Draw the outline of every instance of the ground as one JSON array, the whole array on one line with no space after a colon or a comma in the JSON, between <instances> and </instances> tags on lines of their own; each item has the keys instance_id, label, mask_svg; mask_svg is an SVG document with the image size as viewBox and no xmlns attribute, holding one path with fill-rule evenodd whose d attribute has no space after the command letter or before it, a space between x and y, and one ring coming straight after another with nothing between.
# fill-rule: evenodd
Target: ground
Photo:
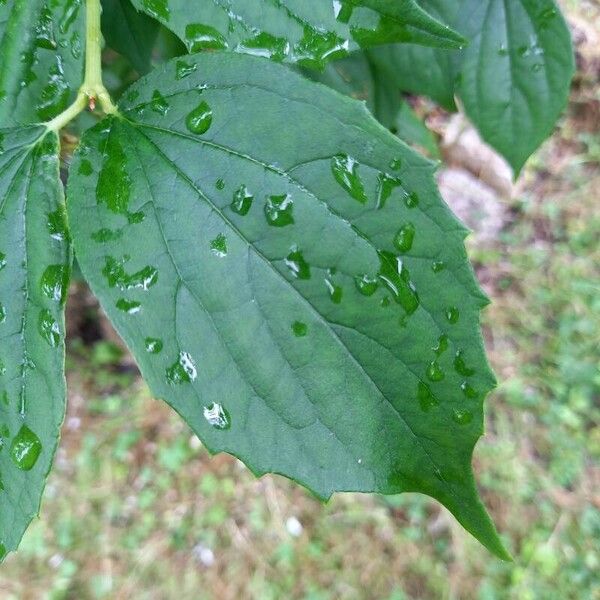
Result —
<instances>
[{"instance_id":1,"label":"ground","mask_svg":"<svg viewBox=\"0 0 600 600\"><path fill-rule=\"evenodd\" d=\"M19 552L9 556L0 573L1 599L232 599L376 600L429 599L600 600L600 247L600 137L600 67L598 3L565 2L578 46L578 72L569 108L552 138L534 155L514 189L483 177L492 217L467 242L477 273L493 302L483 315L488 352L501 385L487 400L486 434L476 448L475 467L481 493L516 561L506 564L489 555L436 503L418 495L382 497L353 494L337 495L325 506L297 485L279 477L254 478L238 461L225 455L211 457L171 409L152 399L129 359L107 338L104 326L94 327L94 305L78 302L79 318L72 320L68 362L69 406L56 465L48 481L40 519L28 530ZM453 165L462 178L474 176L474 166ZM448 120L431 113L433 125ZM444 152L452 164L451 142Z\"/></svg>"}]
</instances>

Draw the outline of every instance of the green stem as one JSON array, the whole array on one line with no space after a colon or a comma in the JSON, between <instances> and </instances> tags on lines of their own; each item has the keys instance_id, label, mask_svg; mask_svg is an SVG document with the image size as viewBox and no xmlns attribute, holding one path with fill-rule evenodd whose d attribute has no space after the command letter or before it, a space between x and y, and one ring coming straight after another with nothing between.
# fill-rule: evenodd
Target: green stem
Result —
<instances>
[{"instance_id":1,"label":"green stem","mask_svg":"<svg viewBox=\"0 0 600 600\"><path fill-rule=\"evenodd\" d=\"M75 100L68 108L46 124L48 129L57 132L66 125L88 106L93 110L95 100L98 100L103 112L107 114L118 114L117 108L113 103L102 81L101 52L102 47L101 24L101 9L100 0L86 0L86 20L85 73L84 80Z\"/></svg>"}]
</instances>

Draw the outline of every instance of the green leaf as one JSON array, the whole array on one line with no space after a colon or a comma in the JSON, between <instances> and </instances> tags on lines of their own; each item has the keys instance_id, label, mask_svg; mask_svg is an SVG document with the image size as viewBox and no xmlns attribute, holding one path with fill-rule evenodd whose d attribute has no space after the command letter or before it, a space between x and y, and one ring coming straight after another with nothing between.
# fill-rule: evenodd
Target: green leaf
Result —
<instances>
[{"instance_id":1,"label":"green leaf","mask_svg":"<svg viewBox=\"0 0 600 600\"><path fill-rule=\"evenodd\" d=\"M0 558L16 548L28 524L37 514L43 489L56 447L65 407L64 354L64 303L70 272L70 257L62 185L59 179L58 137L38 125L14 129L0 129Z\"/></svg>"},{"instance_id":2,"label":"green leaf","mask_svg":"<svg viewBox=\"0 0 600 600\"><path fill-rule=\"evenodd\" d=\"M0 122L5 125L9 123L26 123L48 121L64 110L74 99L83 78L83 62L85 35L85 7L82 0L7 0L0 3Z\"/></svg>"},{"instance_id":3,"label":"green leaf","mask_svg":"<svg viewBox=\"0 0 600 600\"><path fill-rule=\"evenodd\" d=\"M338 59L358 48L393 42L411 42L454 48L461 46L466 42L461 36L430 16L419 7L415 0L396 0L392 3L387 0L336 0L332 3L319 0L207 0L203 2L190 2L186 0L131 0L135 6L158 20L181 38L191 53L201 50L226 50L271 58L275 61L293 62L305 67L322 69L329 60Z\"/></svg>"},{"instance_id":4,"label":"green leaf","mask_svg":"<svg viewBox=\"0 0 600 600\"><path fill-rule=\"evenodd\" d=\"M420 3L427 11L439 17L462 33L470 42L465 50L452 52L407 45L399 45L373 50L370 56L385 77L394 80L401 90L428 95L447 108L454 108L453 94L458 95L468 115L486 141L503 155L518 174L528 158L550 134L567 101L574 63L569 30L554 0L521 0L510 2L499 0L424 0Z\"/></svg>"},{"instance_id":5,"label":"green leaf","mask_svg":"<svg viewBox=\"0 0 600 600\"><path fill-rule=\"evenodd\" d=\"M362 105L267 60L236 54L206 53L168 62L131 88L121 107L123 117L109 117L85 134L74 160L68 188L68 204L77 256L84 275L133 353L155 396L173 405L212 452L226 451L242 459L257 476L270 471L291 477L325 499L336 491L350 490L391 494L412 490L431 495L447 506L463 525L499 556L507 556L477 495L470 463L473 448L483 429L483 398L495 382L486 361L478 323L479 311L488 302L475 282L463 245L466 232L440 198L432 178L433 167L377 123Z\"/></svg>"},{"instance_id":6,"label":"green leaf","mask_svg":"<svg viewBox=\"0 0 600 600\"><path fill-rule=\"evenodd\" d=\"M102 0L102 33L108 45L119 53L127 57L133 67L141 74L147 73L151 67L152 52L155 44L159 29L159 24L153 19L135 10L129 0Z\"/></svg>"}]
</instances>

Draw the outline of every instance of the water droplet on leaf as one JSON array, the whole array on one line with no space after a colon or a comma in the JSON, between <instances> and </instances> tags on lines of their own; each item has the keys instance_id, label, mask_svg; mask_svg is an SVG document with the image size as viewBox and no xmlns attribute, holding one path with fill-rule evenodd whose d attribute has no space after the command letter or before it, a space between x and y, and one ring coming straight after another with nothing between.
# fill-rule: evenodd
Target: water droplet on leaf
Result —
<instances>
[{"instance_id":1,"label":"water droplet on leaf","mask_svg":"<svg viewBox=\"0 0 600 600\"><path fill-rule=\"evenodd\" d=\"M10 455L15 465L21 470L28 471L34 467L38 459L42 449L42 445L37 435L25 425L23 425L13 440L10 450Z\"/></svg>"}]
</instances>

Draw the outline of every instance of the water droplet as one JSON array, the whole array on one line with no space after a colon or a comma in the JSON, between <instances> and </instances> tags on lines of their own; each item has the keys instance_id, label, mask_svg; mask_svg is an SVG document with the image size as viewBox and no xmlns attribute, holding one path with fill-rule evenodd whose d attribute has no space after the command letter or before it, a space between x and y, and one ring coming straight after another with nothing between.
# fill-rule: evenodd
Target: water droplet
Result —
<instances>
[{"instance_id":1,"label":"water droplet","mask_svg":"<svg viewBox=\"0 0 600 600\"><path fill-rule=\"evenodd\" d=\"M289 42L284 38L280 37L276 37L266 32L261 32L253 37L245 40L239 44L236 50L247 54L268 58L274 61L281 62L288 54L290 49Z\"/></svg>"},{"instance_id":2,"label":"water droplet","mask_svg":"<svg viewBox=\"0 0 600 600\"><path fill-rule=\"evenodd\" d=\"M303 337L307 335L308 330L308 326L304 323L300 321L295 321L292 325L292 330L295 336L298 337Z\"/></svg>"},{"instance_id":3,"label":"water droplet","mask_svg":"<svg viewBox=\"0 0 600 600\"><path fill-rule=\"evenodd\" d=\"M377 196L376 207L379 209L383 208L391 195L394 189L403 186L400 178L391 176L385 173L381 173L378 175L377 188L376 192Z\"/></svg>"},{"instance_id":4,"label":"water droplet","mask_svg":"<svg viewBox=\"0 0 600 600\"><path fill-rule=\"evenodd\" d=\"M472 422L473 418L473 414L469 410L461 409L455 409L453 412L453 419L457 424L462 425L466 425Z\"/></svg>"},{"instance_id":5,"label":"water droplet","mask_svg":"<svg viewBox=\"0 0 600 600\"><path fill-rule=\"evenodd\" d=\"M130 275L127 274L124 268L125 259L118 261L111 257L105 257L105 266L101 272L106 278L110 287L116 287L122 291L134 289L139 289L146 291L158 282L158 272L156 268L148 266Z\"/></svg>"},{"instance_id":6,"label":"water droplet","mask_svg":"<svg viewBox=\"0 0 600 600\"><path fill-rule=\"evenodd\" d=\"M507 48L503 43L498 50L498 55L501 56L507 56L509 55L509 51Z\"/></svg>"},{"instance_id":7,"label":"water droplet","mask_svg":"<svg viewBox=\"0 0 600 600\"><path fill-rule=\"evenodd\" d=\"M457 372L461 375L466 377L471 376L475 373L474 369L467 367L464 357L464 354L462 350L458 350L455 356L454 363L454 367Z\"/></svg>"},{"instance_id":8,"label":"water droplet","mask_svg":"<svg viewBox=\"0 0 600 600\"><path fill-rule=\"evenodd\" d=\"M208 104L203 100L198 106L187 115L186 120L186 126L190 132L197 134L202 134L209 130L212 123L212 111Z\"/></svg>"},{"instance_id":9,"label":"water droplet","mask_svg":"<svg viewBox=\"0 0 600 600\"><path fill-rule=\"evenodd\" d=\"M105 228L96 231L91 234L91 238L98 243L104 243L117 240L121 238L123 234L122 230L112 230Z\"/></svg>"},{"instance_id":10,"label":"water droplet","mask_svg":"<svg viewBox=\"0 0 600 600\"><path fill-rule=\"evenodd\" d=\"M6 371L6 367L3 360L1 358L0 360L0 376L1 376L5 375ZM6 395L6 392L3 393Z\"/></svg>"},{"instance_id":11,"label":"water droplet","mask_svg":"<svg viewBox=\"0 0 600 600\"><path fill-rule=\"evenodd\" d=\"M468 382L464 381L461 385L461 389L466 398L471 399L475 399L479 396L477 392Z\"/></svg>"},{"instance_id":12,"label":"water droplet","mask_svg":"<svg viewBox=\"0 0 600 600\"><path fill-rule=\"evenodd\" d=\"M41 278L41 289L44 295L50 299L62 305L65 301L70 277L70 268L66 265L50 265L45 270Z\"/></svg>"},{"instance_id":13,"label":"water droplet","mask_svg":"<svg viewBox=\"0 0 600 600\"><path fill-rule=\"evenodd\" d=\"M54 23L53 14L48 6L44 6L40 12L40 16L38 22L35 27L35 46L49 50L57 50L57 44L55 40Z\"/></svg>"},{"instance_id":14,"label":"water droplet","mask_svg":"<svg viewBox=\"0 0 600 600\"><path fill-rule=\"evenodd\" d=\"M68 240L65 209L62 207L54 211L49 213L47 219L47 225L51 238L60 241ZM0 271L1 269L1 257L0 259Z\"/></svg>"},{"instance_id":15,"label":"water droplet","mask_svg":"<svg viewBox=\"0 0 600 600\"><path fill-rule=\"evenodd\" d=\"M536 73L541 71L544 67L544 64L542 63L534 63L531 67L531 71L536 72Z\"/></svg>"},{"instance_id":16,"label":"water droplet","mask_svg":"<svg viewBox=\"0 0 600 600\"><path fill-rule=\"evenodd\" d=\"M339 185L351 195L351 197L363 204L369 201L364 190L363 184L358 172L359 163L353 158L344 154L340 154L332 157L331 168L334 177Z\"/></svg>"},{"instance_id":17,"label":"water droplet","mask_svg":"<svg viewBox=\"0 0 600 600\"><path fill-rule=\"evenodd\" d=\"M25 425L23 425L13 440L10 450L10 455L13 461L18 468L25 471L31 470L35 465L42 450L42 445L37 435Z\"/></svg>"},{"instance_id":18,"label":"water droplet","mask_svg":"<svg viewBox=\"0 0 600 600\"><path fill-rule=\"evenodd\" d=\"M163 116L167 114L169 109L169 105L167 101L161 93L157 89L153 93L150 104L151 109L156 112Z\"/></svg>"},{"instance_id":19,"label":"water droplet","mask_svg":"<svg viewBox=\"0 0 600 600\"><path fill-rule=\"evenodd\" d=\"M219 190L223 190L225 187L225 183L223 179L220 178L216 180L215 185L216 189Z\"/></svg>"},{"instance_id":20,"label":"water droplet","mask_svg":"<svg viewBox=\"0 0 600 600\"><path fill-rule=\"evenodd\" d=\"M444 379L445 375L444 371L436 361L432 361L428 366L426 370L426 375L428 379L434 382L438 382Z\"/></svg>"},{"instance_id":21,"label":"water droplet","mask_svg":"<svg viewBox=\"0 0 600 600\"><path fill-rule=\"evenodd\" d=\"M5 545L2 543L0 543L0 562L2 562L6 556L8 552L6 549Z\"/></svg>"},{"instance_id":22,"label":"water droplet","mask_svg":"<svg viewBox=\"0 0 600 600\"><path fill-rule=\"evenodd\" d=\"M2 303L0 303L0 324L4 323L6 320L6 309Z\"/></svg>"},{"instance_id":23,"label":"water droplet","mask_svg":"<svg viewBox=\"0 0 600 600\"><path fill-rule=\"evenodd\" d=\"M226 39L218 30L210 26L202 24L191 23L186 26L185 33L185 43L190 53L192 53L207 49L217 50L222 49L226 49L228 46Z\"/></svg>"},{"instance_id":24,"label":"water droplet","mask_svg":"<svg viewBox=\"0 0 600 600\"><path fill-rule=\"evenodd\" d=\"M439 338L437 344L433 349L435 353L438 357L445 352L448 348L449 343L449 339L446 334L442 334Z\"/></svg>"},{"instance_id":25,"label":"water droplet","mask_svg":"<svg viewBox=\"0 0 600 600\"><path fill-rule=\"evenodd\" d=\"M348 3L343 0L333 0L333 9L335 18L340 22L344 23L348 23L352 15L354 8L352 4Z\"/></svg>"},{"instance_id":26,"label":"water droplet","mask_svg":"<svg viewBox=\"0 0 600 600\"><path fill-rule=\"evenodd\" d=\"M153 354L157 354L161 352L163 348L163 343L161 339L148 337L145 340L145 348L148 353Z\"/></svg>"},{"instance_id":27,"label":"water droplet","mask_svg":"<svg viewBox=\"0 0 600 600\"><path fill-rule=\"evenodd\" d=\"M233 194L233 200L230 206L233 211L240 215L244 216L250 211L253 201L253 195L249 193L247 188L244 184Z\"/></svg>"},{"instance_id":28,"label":"water droplet","mask_svg":"<svg viewBox=\"0 0 600 600\"><path fill-rule=\"evenodd\" d=\"M283 195L276 195L268 197L264 207L264 210L267 221L270 225L278 227L283 227L294 223L293 212L293 202L292 197L288 194Z\"/></svg>"},{"instance_id":29,"label":"water droplet","mask_svg":"<svg viewBox=\"0 0 600 600\"><path fill-rule=\"evenodd\" d=\"M222 258L226 256L228 252L227 244L227 240L225 235L221 233L216 238L211 241L210 245L212 253L216 256Z\"/></svg>"},{"instance_id":30,"label":"water droplet","mask_svg":"<svg viewBox=\"0 0 600 600\"><path fill-rule=\"evenodd\" d=\"M170 10L168 6L168 0L143 0L142 4L145 10L153 17L157 19L162 19L168 21L170 17Z\"/></svg>"},{"instance_id":31,"label":"water droplet","mask_svg":"<svg viewBox=\"0 0 600 600\"><path fill-rule=\"evenodd\" d=\"M445 262L440 260L441 261L434 261L432 264L432 269L434 273L438 273L442 271L446 268L446 266Z\"/></svg>"},{"instance_id":32,"label":"water droplet","mask_svg":"<svg viewBox=\"0 0 600 600\"><path fill-rule=\"evenodd\" d=\"M362 295L367 296L372 296L377 290L379 285L376 277L372 277L366 274L355 278L355 284L358 290Z\"/></svg>"},{"instance_id":33,"label":"water droplet","mask_svg":"<svg viewBox=\"0 0 600 600\"><path fill-rule=\"evenodd\" d=\"M166 370L167 383L176 384L189 383L195 380L197 376L197 370L194 362L190 354L186 352L180 352L177 361Z\"/></svg>"},{"instance_id":34,"label":"water droplet","mask_svg":"<svg viewBox=\"0 0 600 600\"><path fill-rule=\"evenodd\" d=\"M59 325L49 310L43 309L40 313L38 321L38 331L45 341L52 347L57 347L61 341L61 334Z\"/></svg>"},{"instance_id":35,"label":"water droplet","mask_svg":"<svg viewBox=\"0 0 600 600\"><path fill-rule=\"evenodd\" d=\"M79 166L78 173L79 174L85 176L90 176L93 172L93 167L91 162L87 159L82 159Z\"/></svg>"},{"instance_id":36,"label":"water droplet","mask_svg":"<svg viewBox=\"0 0 600 600\"><path fill-rule=\"evenodd\" d=\"M450 324L455 324L458 322L460 315L458 308L454 307L449 307L446 311L446 318Z\"/></svg>"},{"instance_id":37,"label":"water droplet","mask_svg":"<svg viewBox=\"0 0 600 600\"><path fill-rule=\"evenodd\" d=\"M305 260L301 251L294 245L285 260L287 266L295 277L299 279L306 280L310 279L311 275L310 266Z\"/></svg>"},{"instance_id":38,"label":"water droplet","mask_svg":"<svg viewBox=\"0 0 600 600\"><path fill-rule=\"evenodd\" d=\"M401 253L405 253L410 251L412 247L416 231L415 226L411 223L406 223L399 229L394 239L394 245Z\"/></svg>"},{"instance_id":39,"label":"water droplet","mask_svg":"<svg viewBox=\"0 0 600 600\"><path fill-rule=\"evenodd\" d=\"M417 193L416 192L412 192L406 195L405 195L404 199L405 205L409 208L414 208L418 206L419 202L419 197Z\"/></svg>"},{"instance_id":40,"label":"water droplet","mask_svg":"<svg viewBox=\"0 0 600 600\"><path fill-rule=\"evenodd\" d=\"M217 429L224 430L229 429L231 425L231 420L228 412L220 403L211 403L208 407L204 407L203 415L209 424Z\"/></svg>"},{"instance_id":41,"label":"water droplet","mask_svg":"<svg viewBox=\"0 0 600 600\"><path fill-rule=\"evenodd\" d=\"M392 159L389 165L391 169L396 171L401 169L402 165L402 160L399 158L394 158L396 159Z\"/></svg>"},{"instance_id":42,"label":"water droplet","mask_svg":"<svg viewBox=\"0 0 600 600\"><path fill-rule=\"evenodd\" d=\"M130 212L127 213L127 220L129 224L138 224L143 222L145 218L145 213L141 211L140 211L132 213Z\"/></svg>"},{"instance_id":43,"label":"water droplet","mask_svg":"<svg viewBox=\"0 0 600 600\"><path fill-rule=\"evenodd\" d=\"M5 267L7 263L6 260L6 254L1 252L0 253L0 271L2 271Z\"/></svg>"},{"instance_id":44,"label":"water droplet","mask_svg":"<svg viewBox=\"0 0 600 600\"><path fill-rule=\"evenodd\" d=\"M48 80L46 84L39 94L39 101L36 107L36 112L39 118L44 121L50 120L68 107L70 96L70 87L65 77L64 72L62 58L61 54L55 54L56 63L49 68L48 73Z\"/></svg>"},{"instance_id":45,"label":"water droplet","mask_svg":"<svg viewBox=\"0 0 600 600\"><path fill-rule=\"evenodd\" d=\"M183 79L187 77L197 70L197 63L188 63L182 60L178 60L176 64L176 79L179 80Z\"/></svg>"},{"instance_id":46,"label":"water droplet","mask_svg":"<svg viewBox=\"0 0 600 600\"><path fill-rule=\"evenodd\" d=\"M342 300L343 293L343 289L338 285L334 284L330 279L325 279L324 281L328 291L331 301L336 304L340 304Z\"/></svg>"},{"instance_id":47,"label":"water droplet","mask_svg":"<svg viewBox=\"0 0 600 600\"><path fill-rule=\"evenodd\" d=\"M403 307L407 314L411 315L416 311L420 304L418 296L413 284L410 280L410 275L400 258L386 251L379 251L380 265L379 278L393 295L394 300Z\"/></svg>"},{"instance_id":48,"label":"water droplet","mask_svg":"<svg viewBox=\"0 0 600 600\"><path fill-rule=\"evenodd\" d=\"M102 166L99 176L96 190L97 200L99 204L105 204L110 211L119 214L127 214L131 190L131 180L127 170L127 158L119 140L116 136L109 136Z\"/></svg>"},{"instance_id":49,"label":"water droplet","mask_svg":"<svg viewBox=\"0 0 600 600\"><path fill-rule=\"evenodd\" d=\"M65 5L61 19L59 27L59 31L63 34L67 33L73 23L77 17L81 3L79 0L68 0Z\"/></svg>"},{"instance_id":50,"label":"water droplet","mask_svg":"<svg viewBox=\"0 0 600 600\"><path fill-rule=\"evenodd\" d=\"M141 310L141 304L140 302L128 300L124 298L120 298L115 305L118 309L131 315L139 313Z\"/></svg>"},{"instance_id":51,"label":"water droplet","mask_svg":"<svg viewBox=\"0 0 600 600\"><path fill-rule=\"evenodd\" d=\"M424 412L428 412L432 408L439 405L438 401L432 393L429 387L423 382L419 381L417 389L417 398L419 402L421 408Z\"/></svg>"},{"instance_id":52,"label":"water droplet","mask_svg":"<svg viewBox=\"0 0 600 600\"><path fill-rule=\"evenodd\" d=\"M347 56L349 51L349 41L337 36L334 32L320 31L308 25L305 25L303 38L294 46L294 54L297 63L301 66L322 70L328 60L338 59Z\"/></svg>"}]
</instances>

